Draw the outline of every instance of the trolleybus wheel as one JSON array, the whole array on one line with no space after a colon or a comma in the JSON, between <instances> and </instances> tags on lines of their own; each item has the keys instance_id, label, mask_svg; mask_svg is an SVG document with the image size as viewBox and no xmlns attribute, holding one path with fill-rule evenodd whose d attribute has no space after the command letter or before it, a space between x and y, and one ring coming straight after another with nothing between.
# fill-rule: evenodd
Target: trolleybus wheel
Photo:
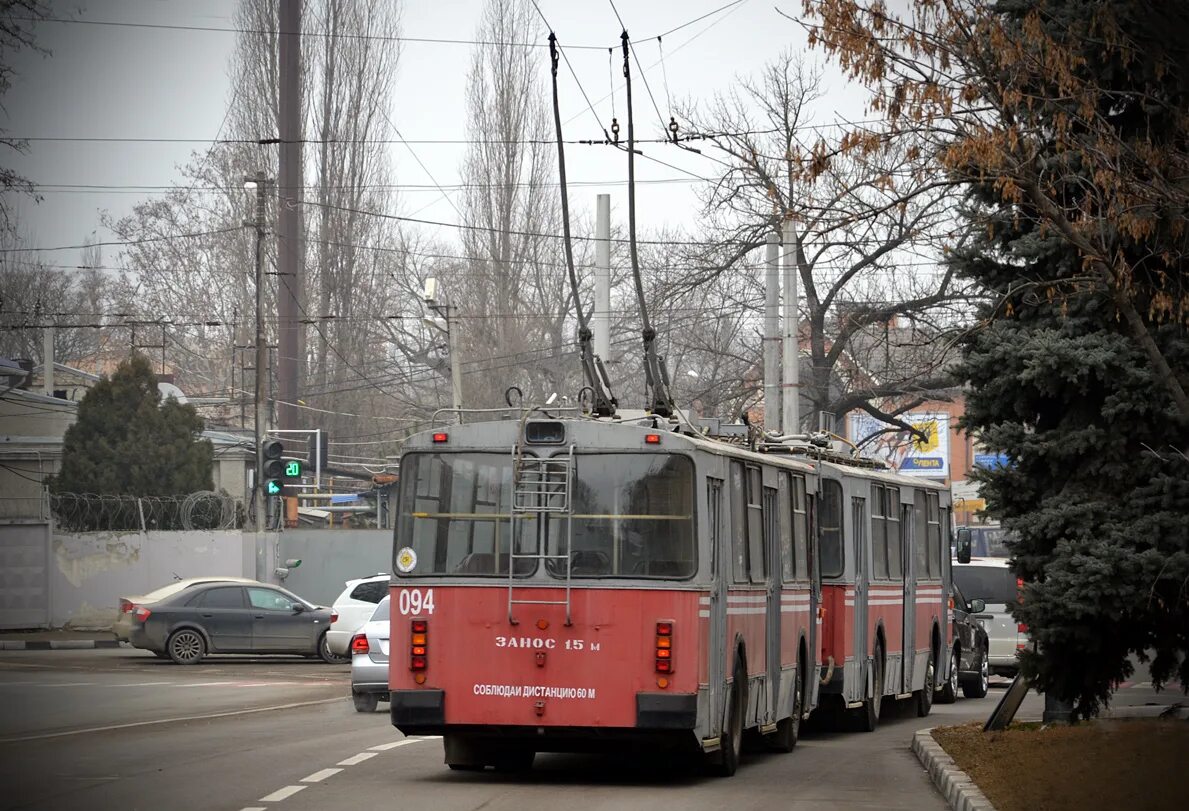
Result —
<instances>
[{"instance_id":1,"label":"trolleybus wheel","mask_svg":"<svg viewBox=\"0 0 1189 811\"><path fill-rule=\"evenodd\" d=\"M872 696L863 702L863 706L858 709L856 717L858 731L872 732L877 728L879 720L883 697L884 679L883 651L881 643L877 643L873 653L872 676Z\"/></svg>"},{"instance_id":2,"label":"trolleybus wheel","mask_svg":"<svg viewBox=\"0 0 1189 811\"><path fill-rule=\"evenodd\" d=\"M793 705L790 717L780 720L777 724L776 730L771 734L765 737L765 742L768 748L776 752L787 753L792 751L795 747L799 737L799 729L804 703L804 670L803 663L799 659L794 684Z\"/></svg>"},{"instance_id":3,"label":"trolleybus wheel","mask_svg":"<svg viewBox=\"0 0 1189 811\"><path fill-rule=\"evenodd\" d=\"M958 648L956 646L951 653L949 676L942 688L935 697L936 703L951 704L956 702L958 689L958 677L960 662L960 656Z\"/></svg>"},{"instance_id":4,"label":"trolleybus wheel","mask_svg":"<svg viewBox=\"0 0 1189 811\"><path fill-rule=\"evenodd\" d=\"M921 690L916 694L917 714L920 717L928 716L932 709L935 686L935 678L937 653L935 649L931 649L930 655L926 664L924 684Z\"/></svg>"},{"instance_id":5,"label":"trolleybus wheel","mask_svg":"<svg viewBox=\"0 0 1189 811\"><path fill-rule=\"evenodd\" d=\"M710 763L712 771L719 776L729 777L736 773L739 763L742 749L743 729L743 718L746 706L746 674L737 663L727 703L727 715L721 735L719 750L713 754Z\"/></svg>"}]
</instances>

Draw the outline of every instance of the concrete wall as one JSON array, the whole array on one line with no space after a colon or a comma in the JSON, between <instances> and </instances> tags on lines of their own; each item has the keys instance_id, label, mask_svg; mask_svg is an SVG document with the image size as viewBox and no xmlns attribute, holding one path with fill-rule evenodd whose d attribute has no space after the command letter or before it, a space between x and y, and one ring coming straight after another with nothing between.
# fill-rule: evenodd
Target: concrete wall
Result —
<instances>
[{"instance_id":1,"label":"concrete wall","mask_svg":"<svg viewBox=\"0 0 1189 811\"><path fill-rule=\"evenodd\" d=\"M211 575L243 576L252 577L255 573L255 536L237 531L173 531L169 532L56 534L52 537L50 569L51 623L54 627L107 628L115 621L118 597L141 595L181 578Z\"/></svg>"},{"instance_id":2,"label":"concrete wall","mask_svg":"<svg viewBox=\"0 0 1189 811\"><path fill-rule=\"evenodd\" d=\"M314 530L292 529L281 533L278 560L281 566L286 559L297 558L302 560L301 567L292 569L282 585L302 597L318 604L329 606L344 588L345 581L381 573L391 573L392 545L393 534L391 530Z\"/></svg>"}]
</instances>

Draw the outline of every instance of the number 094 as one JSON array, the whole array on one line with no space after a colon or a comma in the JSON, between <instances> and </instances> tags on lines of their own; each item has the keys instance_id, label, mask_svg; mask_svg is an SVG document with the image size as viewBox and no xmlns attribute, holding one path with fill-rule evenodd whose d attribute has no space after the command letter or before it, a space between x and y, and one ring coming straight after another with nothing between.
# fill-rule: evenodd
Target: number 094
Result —
<instances>
[{"instance_id":1,"label":"number 094","mask_svg":"<svg viewBox=\"0 0 1189 811\"><path fill-rule=\"evenodd\" d=\"M398 596L398 610L403 615L418 615L423 613L434 614L434 600L433 589L426 589L423 594L422 589L407 589L401 590Z\"/></svg>"}]
</instances>

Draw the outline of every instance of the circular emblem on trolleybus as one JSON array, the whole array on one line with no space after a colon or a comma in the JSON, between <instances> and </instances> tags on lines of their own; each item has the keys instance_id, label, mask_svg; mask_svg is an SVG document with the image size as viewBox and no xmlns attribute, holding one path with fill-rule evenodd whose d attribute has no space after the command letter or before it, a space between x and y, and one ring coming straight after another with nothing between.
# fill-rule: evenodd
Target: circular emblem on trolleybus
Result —
<instances>
[{"instance_id":1,"label":"circular emblem on trolleybus","mask_svg":"<svg viewBox=\"0 0 1189 811\"><path fill-rule=\"evenodd\" d=\"M396 560L396 564L399 571L403 573L407 573L411 571L416 567L417 561L417 557L415 551L409 547L405 547L399 550Z\"/></svg>"}]
</instances>

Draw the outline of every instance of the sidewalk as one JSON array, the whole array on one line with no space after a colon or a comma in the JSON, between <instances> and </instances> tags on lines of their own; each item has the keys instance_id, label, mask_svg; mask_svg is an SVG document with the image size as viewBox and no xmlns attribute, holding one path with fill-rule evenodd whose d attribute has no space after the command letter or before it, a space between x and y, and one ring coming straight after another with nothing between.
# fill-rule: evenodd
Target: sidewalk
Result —
<instances>
[{"instance_id":1,"label":"sidewalk","mask_svg":"<svg viewBox=\"0 0 1189 811\"><path fill-rule=\"evenodd\" d=\"M0 650L73 650L103 648L118 648L121 644L111 631L78 631L61 629L57 630L13 631L0 631Z\"/></svg>"}]
</instances>

